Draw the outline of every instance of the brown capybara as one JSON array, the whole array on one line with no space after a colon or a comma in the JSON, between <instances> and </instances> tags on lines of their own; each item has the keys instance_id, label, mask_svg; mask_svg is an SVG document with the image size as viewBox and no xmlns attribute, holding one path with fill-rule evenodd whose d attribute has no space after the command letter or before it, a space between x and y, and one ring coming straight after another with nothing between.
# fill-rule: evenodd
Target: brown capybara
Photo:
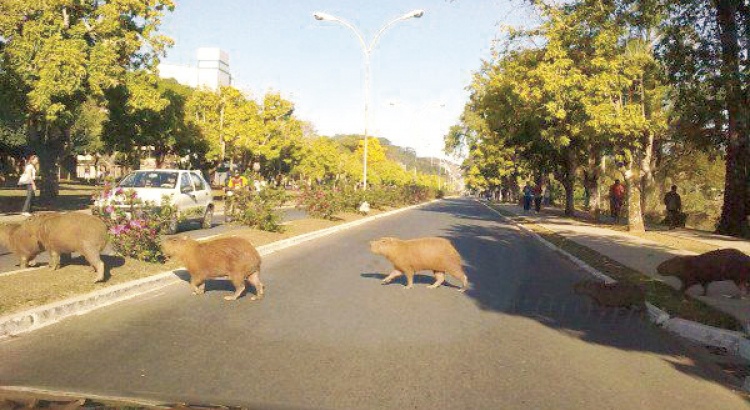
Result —
<instances>
[{"instance_id":1,"label":"brown capybara","mask_svg":"<svg viewBox=\"0 0 750 410\"><path fill-rule=\"evenodd\" d=\"M43 250L36 237L32 235L27 226L21 223L8 223L0 225L0 245L1 245L20 258L19 267L24 268L36 265L33 261L35 257L43 251Z\"/></svg>"},{"instance_id":2,"label":"brown capybara","mask_svg":"<svg viewBox=\"0 0 750 410\"><path fill-rule=\"evenodd\" d=\"M574 292L578 294L586 295L592 298L599 306L610 307L634 307L640 310L646 309L645 300L645 293L642 288L634 284L618 282L608 284L600 281L592 280L584 280L574 284Z\"/></svg>"},{"instance_id":3,"label":"brown capybara","mask_svg":"<svg viewBox=\"0 0 750 410\"><path fill-rule=\"evenodd\" d=\"M407 279L407 289L413 288L413 277L416 272L428 270L433 271L436 279L434 283L428 287L432 289L439 287L445 281L445 272L462 282L462 287L458 290L464 292L468 286L468 280L462 268L461 257L450 241L442 238L429 237L406 240L390 237L384 237L371 242L371 252L384 256L393 264L394 269L381 283L387 284L400 275L404 274Z\"/></svg>"},{"instance_id":4,"label":"brown capybara","mask_svg":"<svg viewBox=\"0 0 750 410\"><path fill-rule=\"evenodd\" d=\"M721 249L693 256L677 256L661 263L657 268L657 272L663 276L674 276L680 279L682 283L680 291L684 293L689 287L700 283L703 287L703 295L706 295L707 285L714 281L731 280L740 288L743 294L747 294L747 288L750 281L750 257L737 249Z\"/></svg>"},{"instance_id":5,"label":"brown capybara","mask_svg":"<svg viewBox=\"0 0 750 410\"><path fill-rule=\"evenodd\" d=\"M235 287L235 295L223 297L226 300L235 300L241 296L245 289L245 278L255 287L256 296L251 297L251 300L258 300L264 297L264 287L259 278L260 273L261 257L250 241L237 237L229 237L200 242L184 235L179 237L167 239L162 244L163 252L167 257L179 259L186 267L191 277L190 283L194 290L193 294L203 294L205 290L205 279L210 278L228 276Z\"/></svg>"},{"instance_id":6,"label":"brown capybara","mask_svg":"<svg viewBox=\"0 0 750 410\"><path fill-rule=\"evenodd\" d=\"M78 253L82 255L94 269L97 274L96 282L105 281L105 266L100 256L107 243L107 228L104 222L98 217L78 212L68 212L64 213L50 212L32 216L21 224L21 228L27 231L31 237L37 241L43 250L49 252L50 258L50 267L57 270L60 266L60 258L62 254Z\"/></svg>"}]
</instances>

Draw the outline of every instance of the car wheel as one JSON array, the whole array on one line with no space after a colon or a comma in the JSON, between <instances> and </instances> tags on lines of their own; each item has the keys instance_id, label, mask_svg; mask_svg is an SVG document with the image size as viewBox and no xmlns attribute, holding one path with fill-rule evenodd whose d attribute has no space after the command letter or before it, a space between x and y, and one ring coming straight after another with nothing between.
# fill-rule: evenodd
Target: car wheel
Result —
<instances>
[{"instance_id":1,"label":"car wheel","mask_svg":"<svg viewBox=\"0 0 750 410\"><path fill-rule=\"evenodd\" d=\"M209 229L212 227L213 215L213 208L211 207L207 207L207 208L202 221L201 226L204 229Z\"/></svg>"}]
</instances>

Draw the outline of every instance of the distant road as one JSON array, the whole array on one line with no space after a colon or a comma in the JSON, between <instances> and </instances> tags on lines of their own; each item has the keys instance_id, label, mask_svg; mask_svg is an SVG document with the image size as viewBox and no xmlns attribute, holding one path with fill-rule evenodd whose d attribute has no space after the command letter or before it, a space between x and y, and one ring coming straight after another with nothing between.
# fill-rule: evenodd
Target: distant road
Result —
<instances>
[{"instance_id":1,"label":"distant road","mask_svg":"<svg viewBox=\"0 0 750 410\"><path fill-rule=\"evenodd\" d=\"M445 200L312 241L265 257L262 276L267 287L266 299L256 303L245 297L233 303L221 299L231 291L226 281L209 282L206 295L194 297L185 282L5 341L0 342L0 383L104 395L149 398L163 402L245 406L255 408L415 409L643 409L712 410L749 408L745 401L710 378L711 372L669 335L636 317L591 309L588 300L573 293L570 286L585 275L575 265L503 221L479 203L467 200ZM405 290L402 281L381 287L380 280L391 268L384 258L369 253L369 241L382 236L442 236L450 239L461 253L473 288L464 294L446 286L430 291L431 277L419 277L414 289Z\"/></svg>"}]
</instances>

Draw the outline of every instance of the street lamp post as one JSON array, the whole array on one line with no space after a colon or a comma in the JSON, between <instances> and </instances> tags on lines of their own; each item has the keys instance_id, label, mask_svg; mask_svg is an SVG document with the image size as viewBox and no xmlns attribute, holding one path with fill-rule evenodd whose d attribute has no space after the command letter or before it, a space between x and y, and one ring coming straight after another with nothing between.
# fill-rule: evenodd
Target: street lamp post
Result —
<instances>
[{"instance_id":1,"label":"street lamp post","mask_svg":"<svg viewBox=\"0 0 750 410\"><path fill-rule=\"evenodd\" d=\"M424 10L417 9L409 12L389 22L381 28L373 38L368 45L362 35L356 27L347 21L337 17L321 12L315 12L313 15L316 20L323 21L330 21L340 23L353 31L359 41L363 51L365 59L364 105L365 122L364 131L363 180L363 189L367 190L367 165L368 143L369 114L370 94L370 59L372 52L380 37L386 30L396 23L412 18L419 18L423 16ZM363 205L367 207L366 201Z\"/></svg>"}]
</instances>

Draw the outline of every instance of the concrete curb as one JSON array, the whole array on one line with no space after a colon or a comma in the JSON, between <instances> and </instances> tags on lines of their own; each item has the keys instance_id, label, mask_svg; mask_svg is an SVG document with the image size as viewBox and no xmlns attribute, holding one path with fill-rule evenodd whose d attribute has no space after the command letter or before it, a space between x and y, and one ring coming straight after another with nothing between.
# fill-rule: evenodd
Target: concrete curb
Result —
<instances>
[{"instance_id":1,"label":"concrete curb","mask_svg":"<svg viewBox=\"0 0 750 410\"><path fill-rule=\"evenodd\" d=\"M36 330L55 323L68 317L85 314L93 310L126 300L183 281L173 273L183 268L178 268L144 278L104 288L93 292L23 311L0 317L0 339ZM260 255L265 256L284 249L361 225L376 220L434 203L440 200L435 200L424 203L405 207L320 230L270 243L257 248Z\"/></svg>"},{"instance_id":2,"label":"concrete curb","mask_svg":"<svg viewBox=\"0 0 750 410\"><path fill-rule=\"evenodd\" d=\"M750 341L743 333L714 327L676 317L672 318L668 313L647 302L648 315L651 322L671 332L701 344L723 348L750 361ZM616 280L597 270L578 258L548 241L532 230L514 221L481 201L477 201L505 220L527 233L549 248L563 255L583 270L607 283L614 283Z\"/></svg>"}]
</instances>

